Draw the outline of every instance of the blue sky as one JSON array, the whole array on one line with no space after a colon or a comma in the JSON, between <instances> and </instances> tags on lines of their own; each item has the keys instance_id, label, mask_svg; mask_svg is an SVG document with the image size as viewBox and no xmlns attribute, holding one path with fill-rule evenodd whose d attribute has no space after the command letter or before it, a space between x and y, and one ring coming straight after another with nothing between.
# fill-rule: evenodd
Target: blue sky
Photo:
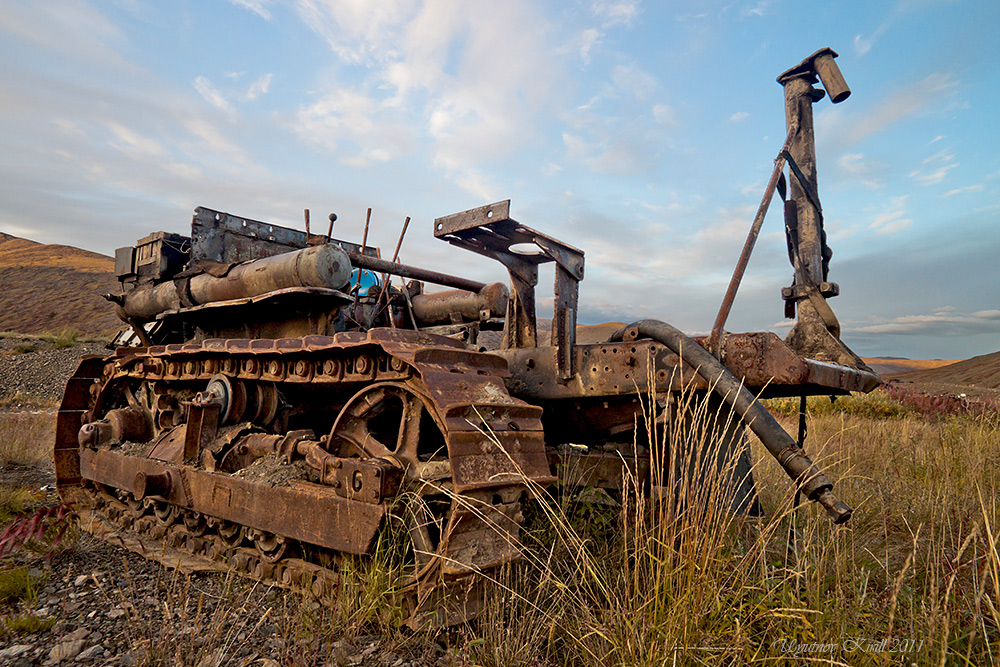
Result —
<instances>
[{"instance_id":1,"label":"blue sky","mask_svg":"<svg viewBox=\"0 0 1000 667\"><path fill-rule=\"evenodd\" d=\"M1000 157L996 109L1000 107L1000 3L923 0L874 3L768 1L646 2L631 0L564 2L397 0L174 2L52 0L44 2L1 1L0 24L0 231L50 243L65 243L108 254L153 230L186 231L196 205L298 227L306 207L317 221L336 210L338 236L359 240L367 206L373 207L372 240L391 251L405 216L413 217L401 260L492 281L506 279L501 266L432 239L432 218L509 197L513 218L585 250L587 275L581 286L582 323L657 317L693 333L710 328L784 135L783 99L775 76L821 47L832 47L854 95L840 105L816 104L819 184L833 256L831 275L843 294L832 301L847 343L862 355L959 358L1000 350ZM779 291L791 278L777 206L767 218L727 329L788 331ZM542 272L540 314L551 301L551 273Z\"/></svg>"}]
</instances>

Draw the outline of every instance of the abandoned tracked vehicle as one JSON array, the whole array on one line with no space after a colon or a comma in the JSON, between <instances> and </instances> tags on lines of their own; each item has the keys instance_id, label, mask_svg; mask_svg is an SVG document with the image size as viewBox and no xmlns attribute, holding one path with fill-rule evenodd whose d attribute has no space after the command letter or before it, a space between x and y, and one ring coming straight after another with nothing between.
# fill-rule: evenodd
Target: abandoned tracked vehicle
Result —
<instances>
[{"instance_id":1,"label":"abandoned tracked vehicle","mask_svg":"<svg viewBox=\"0 0 1000 667\"><path fill-rule=\"evenodd\" d=\"M335 591L340 554L368 555L382 531L394 531L408 542L409 573L404 592L412 625L451 623L476 615L477 575L516 559L522 497L530 486L551 484L571 464L575 483L618 489L625 466L641 477L650 475L649 451L631 435L642 408L639 395L654 389L663 397L683 388L717 392L719 410L731 405L741 419L725 427L724 446L742 448L748 423L806 496L822 504L837 523L848 520L850 509L832 496L831 485L753 396L832 394L871 390L879 380L840 342L838 325L825 299L838 291L827 279L828 257L816 187L811 105L823 95L813 86L819 75L836 103L848 94L828 48L783 74L789 133L711 336L692 340L660 321L639 321L599 344L577 344L577 287L584 274L584 253L511 219L508 200L435 220L434 236L501 262L509 271L510 289L384 260L377 249L332 238L333 219L325 236L303 232L198 207L189 237L158 232L115 254L122 295L109 295L128 326L114 355L84 359L69 383L59 412L55 460L62 500L97 524L126 533L164 563L207 562L323 596ZM783 197L795 282L782 292L796 327L784 342L772 333L727 334L722 327L774 190ZM534 292L540 263L555 265L555 301L550 341L542 340L537 329ZM754 496L748 465L731 476L733 510L752 511ZM500 331L499 350L479 347L480 333ZM404 286L391 286L387 276L410 278ZM443 286L445 291L425 292L424 284Z\"/></svg>"}]
</instances>

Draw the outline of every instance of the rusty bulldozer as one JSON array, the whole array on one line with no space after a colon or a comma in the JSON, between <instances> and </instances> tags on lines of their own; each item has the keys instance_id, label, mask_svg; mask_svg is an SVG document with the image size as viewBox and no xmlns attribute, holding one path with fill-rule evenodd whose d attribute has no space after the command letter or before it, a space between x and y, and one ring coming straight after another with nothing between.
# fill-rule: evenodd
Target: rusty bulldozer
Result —
<instances>
[{"instance_id":1,"label":"rusty bulldozer","mask_svg":"<svg viewBox=\"0 0 1000 667\"><path fill-rule=\"evenodd\" d=\"M434 220L434 237L500 262L509 272L509 284L487 284L401 263L384 259L376 248L332 238L335 215L326 235L304 232L198 207L189 236L157 232L115 253L122 294L108 296L127 325L110 357L86 357L69 381L59 410L55 462L61 499L103 530L129 534L148 554L170 565L191 559L325 597L337 591L340 558L371 553L380 531L395 530L406 540L409 563L403 589L411 626L457 623L478 613L478 579L516 558L524 494L557 481L568 459L584 484L619 489L624 466L650 475L649 453L633 434L644 392L714 391L719 410L732 410L740 419L725 434L727 449L745 448L745 429L755 432L801 493L823 506L837 524L848 520L852 510L832 494L832 485L757 398L842 393L874 389L879 380L840 340L838 323L826 300L839 290L828 278L829 260L817 191L811 105L823 97L819 78L837 103L850 93L828 48L782 74L789 131L711 335L692 339L664 322L644 319L620 330L604 343L577 343L578 286L584 275L584 252L512 219L508 200ZM782 294L796 326L784 342L772 333L727 333L723 327L774 191L780 192L795 280ZM540 264L554 264L555 296L550 341L539 335L534 298ZM755 501L748 465L734 478L734 511L746 511ZM478 344L488 331L499 343L494 350ZM410 280L394 287L389 275ZM447 289L425 292L428 283Z\"/></svg>"}]
</instances>

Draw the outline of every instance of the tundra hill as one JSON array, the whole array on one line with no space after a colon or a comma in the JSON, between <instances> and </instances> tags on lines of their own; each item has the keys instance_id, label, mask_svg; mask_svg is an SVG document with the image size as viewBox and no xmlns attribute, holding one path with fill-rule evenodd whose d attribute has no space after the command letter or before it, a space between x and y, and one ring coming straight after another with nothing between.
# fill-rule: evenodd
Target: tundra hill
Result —
<instances>
[{"instance_id":1,"label":"tundra hill","mask_svg":"<svg viewBox=\"0 0 1000 667\"><path fill-rule=\"evenodd\" d=\"M64 245L40 243L0 233L0 330L27 334L56 333L68 328L89 335L105 335L118 328L120 324L112 305L101 297L104 293L121 291L114 275L114 260L110 257Z\"/></svg>"},{"instance_id":2,"label":"tundra hill","mask_svg":"<svg viewBox=\"0 0 1000 667\"><path fill-rule=\"evenodd\" d=\"M885 379L897 379L905 382L955 385L959 385L1000 390L1000 351L989 354L975 357L937 368L925 370L919 370L890 375Z\"/></svg>"},{"instance_id":3,"label":"tundra hill","mask_svg":"<svg viewBox=\"0 0 1000 667\"><path fill-rule=\"evenodd\" d=\"M934 369L955 363L963 360L917 360L895 357L870 357L862 359L866 364L878 373L883 376L894 374L899 374L913 371Z\"/></svg>"}]
</instances>

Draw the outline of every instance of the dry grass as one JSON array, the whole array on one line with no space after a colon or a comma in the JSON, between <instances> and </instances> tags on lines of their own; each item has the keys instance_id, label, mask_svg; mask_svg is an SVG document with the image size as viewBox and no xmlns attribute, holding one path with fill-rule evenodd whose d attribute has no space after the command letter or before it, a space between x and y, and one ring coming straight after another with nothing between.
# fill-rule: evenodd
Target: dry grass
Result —
<instances>
[{"instance_id":1,"label":"dry grass","mask_svg":"<svg viewBox=\"0 0 1000 667\"><path fill-rule=\"evenodd\" d=\"M879 392L830 403L828 399L811 400L807 451L835 484L835 493L856 509L850 524L836 528L812 502L794 509L791 483L758 442L750 441L765 518L739 518L718 509L729 502L711 467L683 454L721 425L694 396L682 398L687 428L651 428L657 470L652 497L632 478L614 504L604 494L563 492L525 508L530 528L523 537L524 560L496 575L486 616L463 629L437 638L450 643L458 661L482 665L799 665L804 663L845 664L987 665L1000 663L1000 502L1000 416L943 415L933 421ZM240 664L233 651L242 637L265 637L282 664L315 664L338 659L337 641L375 629L388 642L430 642L430 638L408 640L390 628L393 612L382 607L393 584L389 566L348 561L344 572L351 582L334 608L319 608L296 596L267 599L261 589L238 581L213 605L185 579L170 574L158 608L142 609L126 590L110 600L134 612L135 644L145 652L139 664L198 664ZM787 409L781 419L791 432L796 418Z\"/></svg>"},{"instance_id":2,"label":"dry grass","mask_svg":"<svg viewBox=\"0 0 1000 667\"><path fill-rule=\"evenodd\" d=\"M55 433L55 413L48 411L19 411L15 412L0 412L0 464L40 464L51 460ZM12 402L21 402L23 398L13 397Z\"/></svg>"},{"instance_id":3,"label":"dry grass","mask_svg":"<svg viewBox=\"0 0 1000 667\"><path fill-rule=\"evenodd\" d=\"M997 556L998 498L1000 487L1000 419L949 417L932 423L878 396L856 398L809 420L808 451L835 483L837 495L854 506L855 514L848 526L836 527L810 502L795 510L791 483L758 443L753 443L757 477L766 519L739 519L713 508L721 498L719 487L697 475L665 475L663 487L679 490L648 500L632 486L613 512L616 530L609 531L606 515L594 530L593 514L574 501L542 505L546 518L540 531L527 537L525 565L498 578L496 600L487 619L470 632L466 653L479 664L671 665L676 664L801 664L812 661L836 664L996 664L1000 659L1000 561ZM684 437L676 432L665 435L667 470L690 470L669 457L670 450L682 451Z\"/></svg>"}]
</instances>

